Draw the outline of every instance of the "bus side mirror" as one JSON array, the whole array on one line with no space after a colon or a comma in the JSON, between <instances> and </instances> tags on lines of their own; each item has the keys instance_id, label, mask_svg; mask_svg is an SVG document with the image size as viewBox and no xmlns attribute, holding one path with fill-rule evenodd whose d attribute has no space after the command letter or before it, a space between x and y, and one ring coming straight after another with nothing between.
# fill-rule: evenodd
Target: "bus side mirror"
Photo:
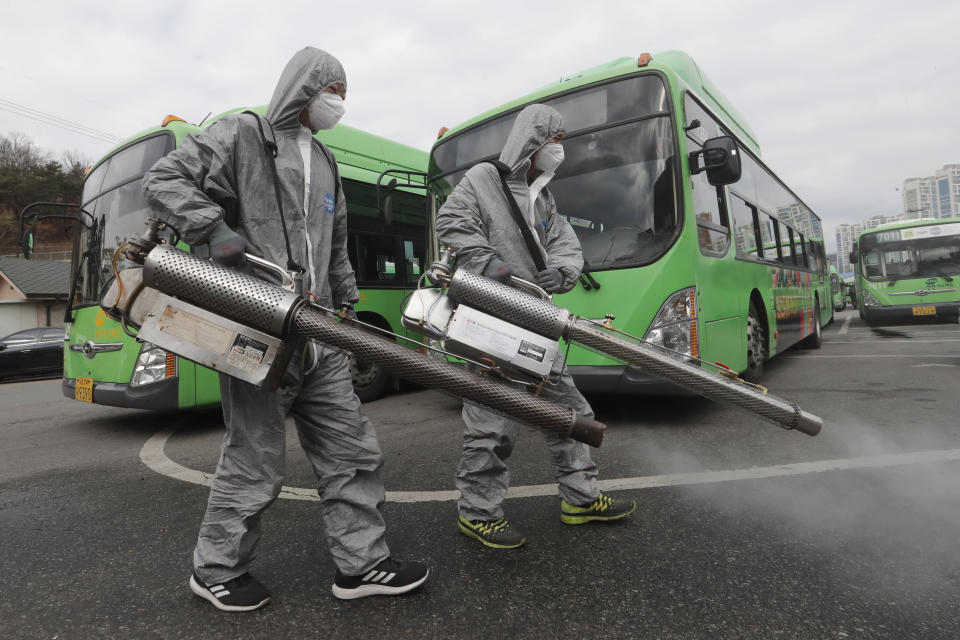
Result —
<instances>
[{"instance_id":1,"label":"bus side mirror","mask_svg":"<svg viewBox=\"0 0 960 640\"><path fill-rule=\"evenodd\" d=\"M689 153L690 174L694 175L706 170L709 184L713 186L722 186L735 183L740 180L742 169L740 155L734 140L728 136L722 136L706 140L701 150ZM701 157L703 162L701 167Z\"/></svg>"},{"instance_id":2,"label":"bus side mirror","mask_svg":"<svg viewBox=\"0 0 960 640\"><path fill-rule=\"evenodd\" d=\"M398 179L394 178L390 180L387 186L387 193L384 199L382 212L384 220L387 224L392 224L393 220L393 206L392 208L393 193L396 189Z\"/></svg>"},{"instance_id":3,"label":"bus side mirror","mask_svg":"<svg viewBox=\"0 0 960 640\"><path fill-rule=\"evenodd\" d=\"M849 257L849 262L852 264L856 264L858 260L858 254L857 250L852 250L849 254L848 259Z\"/></svg>"},{"instance_id":4,"label":"bus side mirror","mask_svg":"<svg viewBox=\"0 0 960 640\"><path fill-rule=\"evenodd\" d=\"M29 232L24 235L21 241L21 248L23 255L24 259L30 259L32 256L34 241L34 237L33 232Z\"/></svg>"}]
</instances>

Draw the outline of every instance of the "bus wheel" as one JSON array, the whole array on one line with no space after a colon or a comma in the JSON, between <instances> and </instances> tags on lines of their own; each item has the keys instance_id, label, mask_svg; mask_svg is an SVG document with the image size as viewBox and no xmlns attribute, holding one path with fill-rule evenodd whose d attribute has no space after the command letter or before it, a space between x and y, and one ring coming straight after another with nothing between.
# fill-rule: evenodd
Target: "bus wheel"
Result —
<instances>
[{"instance_id":1,"label":"bus wheel","mask_svg":"<svg viewBox=\"0 0 960 640\"><path fill-rule=\"evenodd\" d=\"M817 349L821 347L822 343L822 338L821 315L819 299L817 298L815 303L814 316L814 331L800 343L803 347L809 349Z\"/></svg>"},{"instance_id":2,"label":"bus wheel","mask_svg":"<svg viewBox=\"0 0 960 640\"><path fill-rule=\"evenodd\" d=\"M747 325L747 367L741 376L746 380L752 382L758 382L763 372L764 362L767 356L766 330L761 318L761 315L755 302L751 301L748 314Z\"/></svg>"},{"instance_id":3,"label":"bus wheel","mask_svg":"<svg viewBox=\"0 0 960 640\"><path fill-rule=\"evenodd\" d=\"M380 365L376 363L361 361L351 357L350 364L351 374L354 391L362 403L373 401L383 396L391 382L392 376Z\"/></svg>"},{"instance_id":4,"label":"bus wheel","mask_svg":"<svg viewBox=\"0 0 960 640\"><path fill-rule=\"evenodd\" d=\"M389 389L394 386L394 376L377 363L361 360L351 357L350 362L351 376L354 390L360 401L364 403L379 399L385 395ZM358 319L363 322L387 331L391 330L389 323L378 314L367 312L359 312Z\"/></svg>"}]
</instances>

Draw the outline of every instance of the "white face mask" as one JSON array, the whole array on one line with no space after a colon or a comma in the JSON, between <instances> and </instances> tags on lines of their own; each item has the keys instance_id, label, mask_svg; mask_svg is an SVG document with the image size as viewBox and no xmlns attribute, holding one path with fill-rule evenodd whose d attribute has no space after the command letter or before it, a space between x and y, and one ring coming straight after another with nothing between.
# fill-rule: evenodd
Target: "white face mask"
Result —
<instances>
[{"instance_id":1,"label":"white face mask","mask_svg":"<svg viewBox=\"0 0 960 640\"><path fill-rule=\"evenodd\" d=\"M562 144L558 143L546 143L534 156L534 167L542 172L552 174L564 160L564 150Z\"/></svg>"},{"instance_id":2,"label":"white face mask","mask_svg":"<svg viewBox=\"0 0 960 640\"><path fill-rule=\"evenodd\" d=\"M345 110L342 98L338 95L326 92L321 92L307 105L308 113L308 119L312 132L315 133L320 130L331 129L336 125L343 115Z\"/></svg>"}]
</instances>

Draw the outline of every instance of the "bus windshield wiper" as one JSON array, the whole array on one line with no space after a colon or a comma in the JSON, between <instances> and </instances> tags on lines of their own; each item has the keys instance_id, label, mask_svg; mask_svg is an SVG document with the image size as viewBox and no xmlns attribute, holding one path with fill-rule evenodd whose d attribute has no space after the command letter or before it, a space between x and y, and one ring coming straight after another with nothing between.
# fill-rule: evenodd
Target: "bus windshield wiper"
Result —
<instances>
[{"instance_id":1,"label":"bus windshield wiper","mask_svg":"<svg viewBox=\"0 0 960 640\"><path fill-rule=\"evenodd\" d=\"M595 280L590 271L590 265L584 258L583 267L579 279L580 284L587 290L595 289L598 290L601 288L601 284Z\"/></svg>"}]
</instances>

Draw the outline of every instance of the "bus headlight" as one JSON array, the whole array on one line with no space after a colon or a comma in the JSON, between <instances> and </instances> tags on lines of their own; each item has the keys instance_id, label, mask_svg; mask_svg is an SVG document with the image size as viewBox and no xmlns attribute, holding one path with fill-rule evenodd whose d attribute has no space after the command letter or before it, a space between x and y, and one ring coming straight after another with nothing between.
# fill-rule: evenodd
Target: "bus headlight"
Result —
<instances>
[{"instance_id":1,"label":"bus headlight","mask_svg":"<svg viewBox=\"0 0 960 640\"><path fill-rule=\"evenodd\" d=\"M148 342L143 342L131 379L131 386L141 386L176 376L176 356Z\"/></svg>"},{"instance_id":2,"label":"bus headlight","mask_svg":"<svg viewBox=\"0 0 960 640\"><path fill-rule=\"evenodd\" d=\"M660 308L644 338L648 342L665 348L687 357L694 358L699 356L699 347L696 310L696 291L694 286L672 294Z\"/></svg>"},{"instance_id":3,"label":"bus headlight","mask_svg":"<svg viewBox=\"0 0 960 640\"><path fill-rule=\"evenodd\" d=\"M880 302L872 292L868 289L864 287L862 294L863 303L865 307L877 307L882 306Z\"/></svg>"}]
</instances>

